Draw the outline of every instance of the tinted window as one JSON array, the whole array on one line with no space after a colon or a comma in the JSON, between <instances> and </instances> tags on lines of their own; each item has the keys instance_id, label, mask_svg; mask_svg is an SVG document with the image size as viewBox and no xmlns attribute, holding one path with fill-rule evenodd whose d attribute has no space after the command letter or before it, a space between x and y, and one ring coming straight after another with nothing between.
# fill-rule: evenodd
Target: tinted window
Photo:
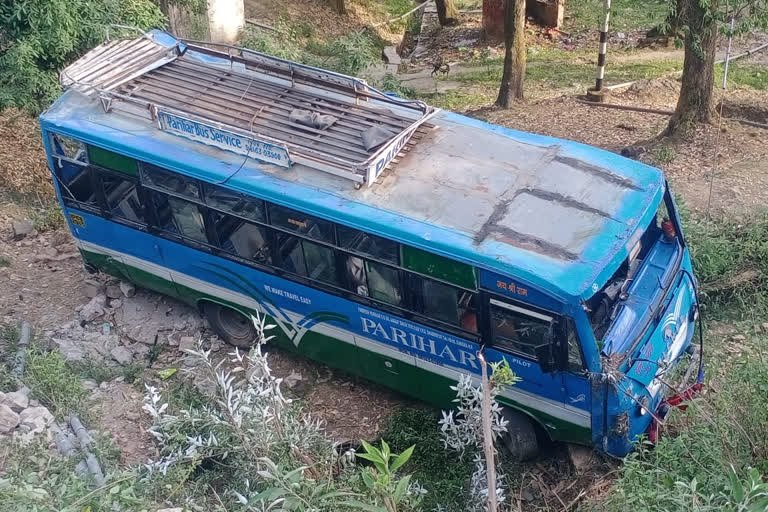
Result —
<instances>
[{"instance_id":1,"label":"tinted window","mask_svg":"<svg viewBox=\"0 0 768 512\"><path fill-rule=\"evenodd\" d=\"M58 167L57 171L61 179L62 191L65 198L73 199L82 203L95 205L97 201L94 187L91 178L91 169L86 167L63 160L59 160L56 164Z\"/></svg>"},{"instance_id":2,"label":"tinted window","mask_svg":"<svg viewBox=\"0 0 768 512\"><path fill-rule=\"evenodd\" d=\"M345 261L345 273L349 289L359 295L376 299L394 305L400 305L402 301L400 270L378 263L365 260L356 256L348 255Z\"/></svg>"},{"instance_id":3,"label":"tinted window","mask_svg":"<svg viewBox=\"0 0 768 512\"><path fill-rule=\"evenodd\" d=\"M202 242L207 243L207 237L205 232L204 219L204 213L201 207L194 203L158 193L153 193L154 204L158 219L159 227L167 232L178 234L191 239Z\"/></svg>"},{"instance_id":4,"label":"tinted window","mask_svg":"<svg viewBox=\"0 0 768 512\"><path fill-rule=\"evenodd\" d=\"M494 339L493 344L501 349L519 353L535 358L535 348L549 342L549 334L551 330L553 318L551 316L532 311L525 308L491 298L490 305L491 321Z\"/></svg>"},{"instance_id":5,"label":"tinted window","mask_svg":"<svg viewBox=\"0 0 768 512\"><path fill-rule=\"evenodd\" d=\"M263 264L271 264L271 259L269 251L267 228L262 227L232 216L220 213L212 213L221 248L233 255Z\"/></svg>"},{"instance_id":6,"label":"tinted window","mask_svg":"<svg viewBox=\"0 0 768 512\"><path fill-rule=\"evenodd\" d=\"M396 264L399 262L399 243L351 228L343 226L338 226L337 231L339 239L339 245L344 248L369 255L375 258L387 261Z\"/></svg>"},{"instance_id":7,"label":"tinted window","mask_svg":"<svg viewBox=\"0 0 768 512\"><path fill-rule=\"evenodd\" d=\"M270 218L273 225L305 235L315 239L329 243L333 243L333 223L290 209L270 204Z\"/></svg>"},{"instance_id":8,"label":"tinted window","mask_svg":"<svg viewBox=\"0 0 768 512\"><path fill-rule=\"evenodd\" d=\"M104 173L101 176L101 180L104 190L107 210L112 217L142 224L146 222L144 211L137 192L137 185L135 181Z\"/></svg>"},{"instance_id":9,"label":"tinted window","mask_svg":"<svg viewBox=\"0 0 768 512\"><path fill-rule=\"evenodd\" d=\"M276 265L289 272L300 275L306 276L306 266L302 249L300 239L294 236L283 233L276 233L276 244L277 250L276 259L277 257Z\"/></svg>"},{"instance_id":10,"label":"tinted window","mask_svg":"<svg viewBox=\"0 0 768 512\"><path fill-rule=\"evenodd\" d=\"M200 194L196 180L171 172L150 164L142 164L141 174L143 183L147 185L165 190L180 195L196 199L200 199Z\"/></svg>"},{"instance_id":11,"label":"tinted window","mask_svg":"<svg viewBox=\"0 0 768 512\"><path fill-rule=\"evenodd\" d=\"M333 249L304 240L302 242L307 270L307 277L319 281L335 285L339 285L336 269L335 253Z\"/></svg>"},{"instance_id":12,"label":"tinted window","mask_svg":"<svg viewBox=\"0 0 768 512\"><path fill-rule=\"evenodd\" d=\"M264 209L264 202L240 193L212 185L204 184L205 195L206 203L211 207L249 219L261 222L265 222Z\"/></svg>"},{"instance_id":13,"label":"tinted window","mask_svg":"<svg viewBox=\"0 0 768 512\"><path fill-rule=\"evenodd\" d=\"M415 300L417 310L426 316L440 321L459 326L471 332L477 332L477 318L474 293L463 290L450 285L417 276L411 276L413 290L416 295Z\"/></svg>"}]
</instances>

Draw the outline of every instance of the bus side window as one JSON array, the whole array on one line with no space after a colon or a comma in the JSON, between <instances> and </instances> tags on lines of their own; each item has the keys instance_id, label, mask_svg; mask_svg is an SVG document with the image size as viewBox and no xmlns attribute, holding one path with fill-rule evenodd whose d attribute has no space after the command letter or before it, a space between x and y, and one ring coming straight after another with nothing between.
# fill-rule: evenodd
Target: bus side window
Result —
<instances>
[{"instance_id":1,"label":"bus side window","mask_svg":"<svg viewBox=\"0 0 768 512\"><path fill-rule=\"evenodd\" d=\"M141 163L141 177L144 184L153 187L165 190L178 195L195 199L200 199L200 193L197 181L193 179L161 168L151 164Z\"/></svg>"},{"instance_id":2,"label":"bus side window","mask_svg":"<svg viewBox=\"0 0 768 512\"><path fill-rule=\"evenodd\" d=\"M536 360L536 347L550 342L549 336L553 323L553 317L499 300L490 299L490 316L493 339L492 344L499 349L524 355Z\"/></svg>"},{"instance_id":3,"label":"bus side window","mask_svg":"<svg viewBox=\"0 0 768 512\"><path fill-rule=\"evenodd\" d=\"M580 347L578 335L572 320L568 319L567 324L567 340L568 370L574 373L581 373L586 369Z\"/></svg>"},{"instance_id":4,"label":"bus side window","mask_svg":"<svg viewBox=\"0 0 768 512\"><path fill-rule=\"evenodd\" d=\"M398 265L399 259L399 250L398 243L378 236L369 234L349 227L338 225L337 230L340 248L347 249L369 255L375 258L393 263Z\"/></svg>"},{"instance_id":5,"label":"bus side window","mask_svg":"<svg viewBox=\"0 0 768 512\"><path fill-rule=\"evenodd\" d=\"M338 286L339 284L337 275L335 254L333 249L283 233L277 233L277 265L289 272L317 281Z\"/></svg>"},{"instance_id":6,"label":"bus side window","mask_svg":"<svg viewBox=\"0 0 768 512\"><path fill-rule=\"evenodd\" d=\"M475 301L476 294L438 281L411 274L410 278L411 284L410 288L414 294L414 305L416 310L429 318L433 318L452 325L459 326L463 329L472 332L477 332L477 317Z\"/></svg>"},{"instance_id":7,"label":"bus side window","mask_svg":"<svg viewBox=\"0 0 768 512\"><path fill-rule=\"evenodd\" d=\"M232 216L217 212L213 212L212 217L221 248L230 254L265 265L272 264L269 249L267 228L262 227Z\"/></svg>"},{"instance_id":8,"label":"bus side window","mask_svg":"<svg viewBox=\"0 0 768 512\"><path fill-rule=\"evenodd\" d=\"M269 209L271 224L275 226L301 234L322 241L329 243L334 243L333 236L333 225L332 223L298 211L272 204L269 204Z\"/></svg>"},{"instance_id":9,"label":"bus side window","mask_svg":"<svg viewBox=\"0 0 768 512\"><path fill-rule=\"evenodd\" d=\"M144 208L139 198L137 191L137 185L135 181L114 175L110 173L102 172L100 176L106 202L106 207L109 214L118 219L123 219L134 223L145 224L146 220Z\"/></svg>"},{"instance_id":10,"label":"bus side window","mask_svg":"<svg viewBox=\"0 0 768 512\"><path fill-rule=\"evenodd\" d=\"M401 304L403 296L400 287L400 270L375 262L369 261L355 255L346 255L345 270L349 289L359 295L382 301L396 306Z\"/></svg>"},{"instance_id":11,"label":"bus side window","mask_svg":"<svg viewBox=\"0 0 768 512\"><path fill-rule=\"evenodd\" d=\"M169 233L178 234L190 239L208 244L208 240L205 232L204 217L201 207L197 204L156 192L152 192L152 196L159 226L160 229Z\"/></svg>"},{"instance_id":12,"label":"bus side window","mask_svg":"<svg viewBox=\"0 0 768 512\"><path fill-rule=\"evenodd\" d=\"M59 179L64 199L70 199L88 205L96 205L97 201L90 169L87 165L87 157L85 144L75 139L61 135L52 133L50 137L52 154L55 171Z\"/></svg>"}]
</instances>

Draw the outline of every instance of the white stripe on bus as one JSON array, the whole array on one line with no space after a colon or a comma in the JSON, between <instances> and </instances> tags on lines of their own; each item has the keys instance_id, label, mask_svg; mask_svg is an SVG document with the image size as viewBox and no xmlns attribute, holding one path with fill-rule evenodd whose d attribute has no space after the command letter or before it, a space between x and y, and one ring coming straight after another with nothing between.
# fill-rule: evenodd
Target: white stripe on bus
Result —
<instances>
[{"instance_id":1,"label":"white stripe on bus","mask_svg":"<svg viewBox=\"0 0 768 512\"><path fill-rule=\"evenodd\" d=\"M261 305L250 297L170 269L134 256L81 240L75 239L77 246L84 250L117 258L125 264L178 284L250 309L263 311ZM464 372L428 361L400 351L374 340L328 324L317 324L312 327L311 331L339 339L344 342L375 353L410 364L438 375L457 381ZM557 401L546 398L509 386L500 395L513 401L578 426L587 428L591 428L591 417L590 413ZM300 314L280 308L282 312L294 323L304 317ZM526 314L550 318L543 315L518 308ZM472 375L473 383L479 384L478 377ZM515 307L505 303L502 307Z\"/></svg>"}]
</instances>

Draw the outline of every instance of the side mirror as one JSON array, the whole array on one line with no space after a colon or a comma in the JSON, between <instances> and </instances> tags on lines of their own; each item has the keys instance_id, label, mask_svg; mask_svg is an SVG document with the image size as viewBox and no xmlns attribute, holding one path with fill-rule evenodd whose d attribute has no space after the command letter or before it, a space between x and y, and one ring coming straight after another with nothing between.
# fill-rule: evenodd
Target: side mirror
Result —
<instances>
[{"instance_id":1,"label":"side mirror","mask_svg":"<svg viewBox=\"0 0 768 512\"><path fill-rule=\"evenodd\" d=\"M553 372L557 369L553 355L551 343L544 343L546 344L539 345L535 347L535 352L537 360L541 369L545 373L549 373Z\"/></svg>"}]
</instances>

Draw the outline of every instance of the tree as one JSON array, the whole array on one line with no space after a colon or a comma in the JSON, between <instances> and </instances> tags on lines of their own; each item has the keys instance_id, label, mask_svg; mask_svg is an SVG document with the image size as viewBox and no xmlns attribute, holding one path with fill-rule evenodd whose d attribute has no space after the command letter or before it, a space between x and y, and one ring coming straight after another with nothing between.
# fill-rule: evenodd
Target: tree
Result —
<instances>
[{"instance_id":1,"label":"tree","mask_svg":"<svg viewBox=\"0 0 768 512\"><path fill-rule=\"evenodd\" d=\"M332 8L336 13L341 15L346 14L345 0L329 0Z\"/></svg>"},{"instance_id":2,"label":"tree","mask_svg":"<svg viewBox=\"0 0 768 512\"><path fill-rule=\"evenodd\" d=\"M495 104L504 108L508 108L514 100L523 99L523 87L526 64L525 23L526 0L506 0L504 10L504 27L505 55L502 78L498 97Z\"/></svg>"},{"instance_id":3,"label":"tree","mask_svg":"<svg viewBox=\"0 0 768 512\"><path fill-rule=\"evenodd\" d=\"M158 7L149 0L122 0L118 2L99 0L16 0L0 2L0 109L12 106L36 113L48 106L59 93L58 71L94 46L104 41L108 24L117 24L135 26L144 29L164 26L166 20Z\"/></svg>"},{"instance_id":4,"label":"tree","mask_svg":"<svg viewBox=\"0 0 768 512\"><path fill-rule=\"evenodd\" d=\"M448 26L457 25L459 22L459 13L454 3L454 0L436 0L436 5L439 22L441 26Z\"/></svg>"},{"instance_id":5,"label":"tree","mask_svg":"<svg viewBox=\"0 0 768 512\"><path fill-rule=\"evenodd\" d=\"M680 128L695 122L711 122L713 108L714 66L718 33L733 16L737 23L735 33L745 33L758 27L768 25L768 0L730 0L728 13L720 10L721 0L670 0L676 10L674 19L684 35L684 59L681 89L676 108L665 133L669 135L676 133Z\"/></svg>"}]
</instances>

